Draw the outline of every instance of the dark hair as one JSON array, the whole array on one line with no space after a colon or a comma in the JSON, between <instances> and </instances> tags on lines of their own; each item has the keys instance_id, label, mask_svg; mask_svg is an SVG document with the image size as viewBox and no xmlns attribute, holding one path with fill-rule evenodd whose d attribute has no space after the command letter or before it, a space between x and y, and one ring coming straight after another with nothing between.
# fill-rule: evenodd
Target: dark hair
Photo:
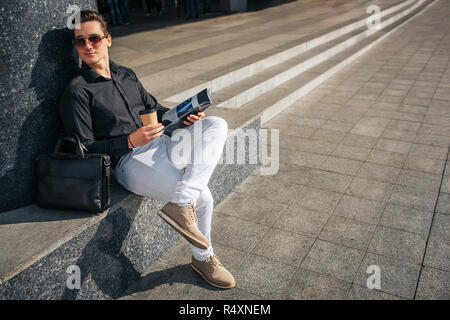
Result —
<instances>
[{"instance_id":1,"label":"dark hair","mask_svg":"<svg viewBox=\"0 0 450 320\"><path fill-rule=\"evenodd\" d=\"M102 15L92 10L81 10L80 13L80 23L92 21L96 21L100 23L102 30L104 34L108 34L109 32L108 30L106 21L103 19Z\"/></svg>"}]
</instances>

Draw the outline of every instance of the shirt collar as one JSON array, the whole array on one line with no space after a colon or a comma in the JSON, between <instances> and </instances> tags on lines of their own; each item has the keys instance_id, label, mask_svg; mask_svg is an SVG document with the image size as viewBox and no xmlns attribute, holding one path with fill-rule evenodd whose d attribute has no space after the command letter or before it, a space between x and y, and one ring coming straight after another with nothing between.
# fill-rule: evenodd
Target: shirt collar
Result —
<instances>
[{"instance_id":1,"label":"shirt collar","mask_svg":"<svg viewBox=\"0 0 450 320\"><path fill-rule=\"evenodd\" d=\"M100 75L83 62L82 61L81 73L87 82L92 83L100 81L106 81L111 80ZM110 60L110 70L112 78L115 78L119 70L118 65L114 63L114 62Z\"/></svg>"}]
</instances>

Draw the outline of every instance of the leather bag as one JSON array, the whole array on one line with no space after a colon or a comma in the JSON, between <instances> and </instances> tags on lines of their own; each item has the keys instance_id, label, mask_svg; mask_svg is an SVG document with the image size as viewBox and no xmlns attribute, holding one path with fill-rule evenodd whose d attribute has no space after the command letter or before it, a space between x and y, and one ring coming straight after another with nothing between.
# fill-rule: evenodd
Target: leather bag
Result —
<instances>
[{"instance_id":1,"label":"leather bag","mask_svg":"<svg viewBox=\"0 0 450 320\"><path fill-rule=\"evenodd\" d=\"M41 207L45 208L69 210L79 210L94 213L101 213L110 207L110 191L109 187L110 179L110 168L111 164L109 155L105 154L85 153L88 149L81 143L77 134L65 132L61 134L56 145L53 153L47 154L38 154L35 158L35 165L37 180L37 185L36 204ZM72 142L75 146L73 153L65 152L61 152L61 145L67 141Z\"/></svg>"}]
</instances>

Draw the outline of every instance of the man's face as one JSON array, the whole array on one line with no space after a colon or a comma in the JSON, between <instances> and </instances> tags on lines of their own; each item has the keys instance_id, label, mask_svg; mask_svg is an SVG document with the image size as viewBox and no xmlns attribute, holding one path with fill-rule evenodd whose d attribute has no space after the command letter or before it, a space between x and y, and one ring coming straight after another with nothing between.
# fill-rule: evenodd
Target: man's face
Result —
<instances>
[{"instance_id":1,"label":"man's face","mask_svg":"<svg viewBox=\"0 0 450 320\"><path fill-rule=\"evenodd\" d=\"M90 37L95 36L99 36L101 37L106 36L102 30L100 23L96 21L82 22L79 29L75 28L74 31L74 38L84 38L85 40L79 43L74 45L80 57L87 65L92 66L102 62L102 60L106 60L107 64L109 61L108 49L111 45L111 36L106 37L95 43L95 42L86 40Z\"/></svg>"}]
</instances>

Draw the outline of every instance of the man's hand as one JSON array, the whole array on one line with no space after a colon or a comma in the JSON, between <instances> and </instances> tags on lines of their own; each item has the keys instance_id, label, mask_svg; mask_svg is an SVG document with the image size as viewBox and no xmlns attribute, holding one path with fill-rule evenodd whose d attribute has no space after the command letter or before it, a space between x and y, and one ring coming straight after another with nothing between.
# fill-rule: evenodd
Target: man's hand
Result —
<instances>
[{"instance_id":1,"label":"man's hand","mask_svg":"<svg viewBox=\"0 0 450 320\"><path fill-rule=\"evenodd\" d=\"M205 113L203 111L201 107L198 108L199 112L198 111L197 115L193 114L189 115L186 119L185 121L184 119L184 124L188 126L193 124L196 121L200 120L205 117Z\"/></svg>"},{"instance_id":2,"label":"man's hand","mask_svg":"<svg viewBox=\"0 0 450 320\"><path fill-rule=\"evenodd\" d=\"M129 135L129 148L140 146L146 144L162 135L164 131L164 126L160 123L156 124L158 125L152 125L144 126L136 130ZM131 146L130 144L130 140L132 144Z\"/></svg>"}]
</instances>

